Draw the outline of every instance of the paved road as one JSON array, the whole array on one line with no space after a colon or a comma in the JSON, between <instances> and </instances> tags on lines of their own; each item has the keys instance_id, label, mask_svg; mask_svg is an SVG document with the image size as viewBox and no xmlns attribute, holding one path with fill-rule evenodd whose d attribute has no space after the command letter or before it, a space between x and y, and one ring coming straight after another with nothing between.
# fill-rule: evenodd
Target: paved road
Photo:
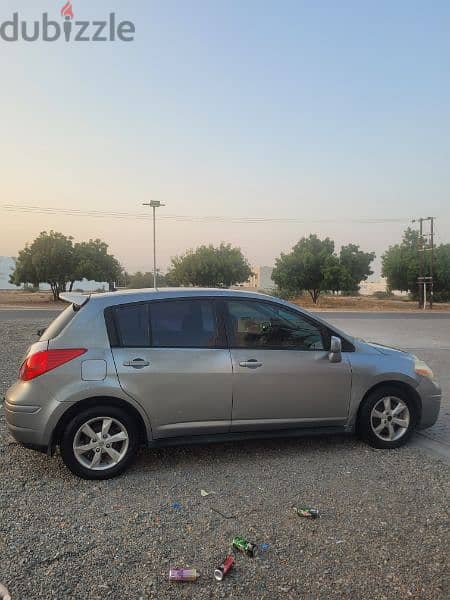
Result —
<instances>
[{"instance_id":1,"label":"paved road","mask_svg":"<svg viewBox=\"0 0 450 600\"><path fill-rule=\"evenodd\" d=\"M60 310L49 309L19 308L0 308L0 321L6 321L17 320L17 319L33 321L37 319L43 319L47 318L50 320L54 318L59 314Z\"/></svg>"}]
</instances>

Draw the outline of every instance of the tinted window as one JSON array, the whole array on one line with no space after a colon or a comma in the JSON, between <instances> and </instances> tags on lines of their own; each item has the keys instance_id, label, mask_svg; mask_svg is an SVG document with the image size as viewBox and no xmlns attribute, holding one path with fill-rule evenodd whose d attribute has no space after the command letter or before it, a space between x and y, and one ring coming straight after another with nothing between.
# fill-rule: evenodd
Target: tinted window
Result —
<instances>
[{"instance_id":1,"label":"tinted window","mask_svg":"<svg viewBox=\"0 0 450 600\"><path fill-rule=\"evenodd\" d=\"M324 344L320 327L305 319L302 315L268 303L234 300L227 302L228 309L227 326L231 346L241 348L260 348L283 349L312 350L324 350Z\"/></svg>"},{"instance_id":2,"label":"tinted window","mask_svg":"<svg viewBox=\"0 0 450 600\"><path fill-rule=\"evenodd\" d=\"M150 306L150 316L153 347L213 347L217 345L218 340L215 314L212 302L207 300L171 300L160 302L152 302Z\"/></svg>"},{"instance_id":3,"label":"tinted window","mask_svg":"<svg viewBox=\"0 0 450 600\"><path fill-rule=\"evenodd\" d=\"M148 312L148 305L144 303L139 304L131 304L119 306L115 309L116 320L120 345L124 347L148 347L150 344L150 338Z\"/></svg>"}]
</instances>

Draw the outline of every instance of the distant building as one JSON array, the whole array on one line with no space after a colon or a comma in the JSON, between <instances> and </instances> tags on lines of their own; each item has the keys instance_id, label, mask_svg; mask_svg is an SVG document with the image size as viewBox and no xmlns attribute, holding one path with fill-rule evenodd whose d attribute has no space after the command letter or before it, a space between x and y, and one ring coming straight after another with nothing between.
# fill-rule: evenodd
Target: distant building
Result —
<instances>
[{"instance_id":1,"label":"distant building","mask_svg":"<svg viewBox=\"0 0 450 600\"><path fill-rule=\"evenodd\" d=\"M372 295L378 292L387 292L387 280L381 276L379 280L371 281L362 281L360 285L359 294L366 296ZM407 296L408 292L396 290L392 290L393 295L398 296Z\"/></svg>"},{"instance_id":2,"label":"distant building","mask_svg":"<svg viewBox=\"0 0 450 600\"><path fill-rule=\"evenodd\" d=\"M272 274L273 268L266 266L258 266L256 267L251 267L253 273L247 281L239 285L238 287L249 289L263 290L268 291L274 289L276 286L272 279Z\"/></svg>"},{"instance_id":3,"label":"distant building","mask_svg":"<svg viewBox=\"0 0 450 600\"><path fill-rule=\"evenodd\" d=\"M14 270L15 266L15 261L12 257L0 256L0 290L13 289L19 289L14 285L9 283L9 279L10 275Z\"/></svg>"},{"instance_id":4,"label":"distant building","mask_svg":"<svg viewBox=\"0 0 450 600\"><path fill-rule=\"evenodd\" d=\"M10 274L15 270L15 259L11 257L0 256L0 290L16 290L24 287L22 286L17 286L9 283ZM85 280L75 282L72 290L90 291L94 291L103 289L108 292L109 287L108 283L91 281ZM40 290L45 291L50 290L50 285L43 283L38 286Z\"/></svg>"},{"instance_id":5,"label":"distant building","mask_svg":"<svg viewBox=\"0 0 450 600\"><path fill-rule=\"evenodd\" d=\"M362 295L372 295L377 292L387 292L387 283L385 278L381 278L376 281L361 281L359 288L359 293Z\"/></svg>"}]
</instances>

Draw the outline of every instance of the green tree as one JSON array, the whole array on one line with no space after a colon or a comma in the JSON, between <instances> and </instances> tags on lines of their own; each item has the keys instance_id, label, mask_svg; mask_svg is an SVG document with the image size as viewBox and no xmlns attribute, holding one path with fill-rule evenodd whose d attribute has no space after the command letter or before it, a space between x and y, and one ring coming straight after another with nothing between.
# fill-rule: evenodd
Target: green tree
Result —
<instances>
[{"instance_id":1,"label":"green tree","mask_svg":"<svg viewBox=\"0 0 450 600\"><path fill-rule=\"evenodd\" d=\"M40 282L37 278L37 272L33 265L32 256L32 250L27 244L24 249L20 250L17 258L15 258L15 270L10 274L9 281L12 284L19 286L23 283L26 286L37 288Z\"/></svg>"},{"instance_id":2,"label":"green tree","mask_svg":"<svg viewBox=\"0 0 450 600\"><path fill-rule=\"evenodd\" d=\"M386 277L389 289L407 291L416 299L419 292L417 280L420 272L420 257L419 249L421 245L420 232L408 228L404 233L402 243L389 247L382 257L382 275ZM450 300L450 244L441 244L435 248L433 262L434 298L437 302ZM429 252L425 252L424 261L424 276L430 276Z\"/></svg>"},{"instance_id":3,"label":"green tree","mask_svg":"<svg viewBox=\"0 0 450 600\"><path fill-rule=\"evenodd\" d=\"M332 260L329 260L324 270L324 288L327 290L335 293L344 290L352 290L353 281L351 276L346 267L342 265L337 257L332 257Z\"/></svg>"},{"instance_id":4,"label":"green tree","mask_svg":"<svg viewBox=\"0 0 450 600\"><path fill-rule=\"evenodd\" d=\"M66 284L70 280L74 265L74 249L71 237L58 232L52 231L48 233L44 231L31 244L20 251L16 263L16 267L10 278L10 282L16 285L25 284L31 284L35 286L42 282L49 283L55 300L59 299L59 294L66 289Z\"/></svg>"},{"instance_id":5,"label":"green tree","mask_svg":"<svg viewBox=\"0 0 450 600\"><path fill-rule=\"evenodd\" d=\"M388 289L392 290L409 291L413 296L417 296L418 290L418 285L417 281L419 274L419 254L420 234L415 230L408 228L404 233L401 243L389 247L387 251L382 256L382 274L387 280Z\"/></svg>"},{"instance_id":6,"label":"green tree","mask_svg":"<svg viewBox=\"0 0 450 600\"><path fill-rule=\"evenodd\" d=\"M168 285L188 285L210 287L229 287L234 284L244 282L251 276L251 270L246 259L239 248L223 243L218 247L204 245L194 250L187 251L184 255L175 257L171 261L171 266L166 276Z\"/></svg>"},{"instance_id":7,"label":"green tree","mask_svg":"<svg viewBox=\"0 0 450 600\"><path fill-rule=\"evenodd\" d=\"M51 288L54 300L58 300L61 292L65 291L68 284L71 291L75 281L85 278L91 280L113 282L119 277L122 271L120 264L113 256L108 254L108 245L98 239L73 245L73 238L51 230L49 233L43 232L29 245L19 252L14 271L11 275L10 282L16 285L25 284L37 286L41 283L48 283Z\"/></svg>"},{"instance_id":8,"label":"green tree","mask_svg":"<svg viewBox=\"0 0 450 600\"><path fill-rule=\"evenodd\" d=\"M137 271L136 273L129 275L129 278L127 286L128 288L132 289L153 288L154 284L154 277L153 272L145 272ZM164 287L166 284L166 279L164 275L157 271L157 287Z\"/></svg>"},{"instance_id":9,"label":"green tree","mask_svg":"<svg viewBox=\"0 0 450 600\"><path fill-rule=\"evenodd\" d=\"M450 244L441 244L435 249L434 258L434 296L435 300L444 302L450 300Z\"/></svg>"},{"instance_id":10,"label":"green tree","mask_svg":"<svg viewBox=\"0 0 450 600\"><path fill-rule=\"evenodd\" d=\"M119 279L122 272L122 268L120 264L114 256L108 253L108 245L100 239L90 240L87 242L76 243L74 247L74 266L71 274L70 287L71 292L75 281L85 279L100 282L107 281L110 285Z\"/></svg>"},{"instance_id":11,"label":"green tree","mask_svg":"<svg viewBox=\"0 0 450 600\"><path fill-rule=\"evenodd\" d=\"M336 267L336 257L334 253L334 242L328 237L321 241L316 235L312 234L308 237L302 238L293 248L289 254L282 253L277 260L272 274L272 278L279 288L289 294L299 294L303 289L308 291L314 303L317 303L320 293L327 289L330 283L327 279L327 273L331 279L331 269Z\"/></svg>"},{"instance_id":12,"label":"green tree","mask_svg":"<svg viewBox=\"0 0 450 600\"><path fill-rule=\"evenodd\" d=\"M370 267L371 264L375 258L375 252L364 252L355 244L349 244L341 247L339 258L339 262L341 267L341 273L340 290L347 292L358 292L361 281L365 281L373 272Z\"/></svg>"}]
</instances>

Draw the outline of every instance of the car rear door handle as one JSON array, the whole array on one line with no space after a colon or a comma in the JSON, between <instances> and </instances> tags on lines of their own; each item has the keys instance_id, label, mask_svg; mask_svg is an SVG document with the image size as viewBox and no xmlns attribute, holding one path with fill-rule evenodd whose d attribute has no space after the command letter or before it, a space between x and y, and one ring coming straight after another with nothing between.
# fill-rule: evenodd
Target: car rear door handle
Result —
<instances>
[{"instance_id":1,"label":"car rear door handle","mask_svg":"<svg viewBox=\"0 0 450 600\"><path fill-rule=\"evenodd\" d=\"M145 360L141 358L137 358L132 360L123 362L123 366L127 367L140 368L145 367L150 365L150 362Z\"/></svg>"},{"instance_id":2,"label":"car rear door handle","mask_svg":"<svg viewBox=\"0 0 450 600\"><path fill-rule=\"evenodd\" d=\"M248 368L252 369L260 367L264 364L263 363L258 361L255 359L248 359L250 360L240 362L239 365L242 367Z\"/></svg>"}]
</instances>

